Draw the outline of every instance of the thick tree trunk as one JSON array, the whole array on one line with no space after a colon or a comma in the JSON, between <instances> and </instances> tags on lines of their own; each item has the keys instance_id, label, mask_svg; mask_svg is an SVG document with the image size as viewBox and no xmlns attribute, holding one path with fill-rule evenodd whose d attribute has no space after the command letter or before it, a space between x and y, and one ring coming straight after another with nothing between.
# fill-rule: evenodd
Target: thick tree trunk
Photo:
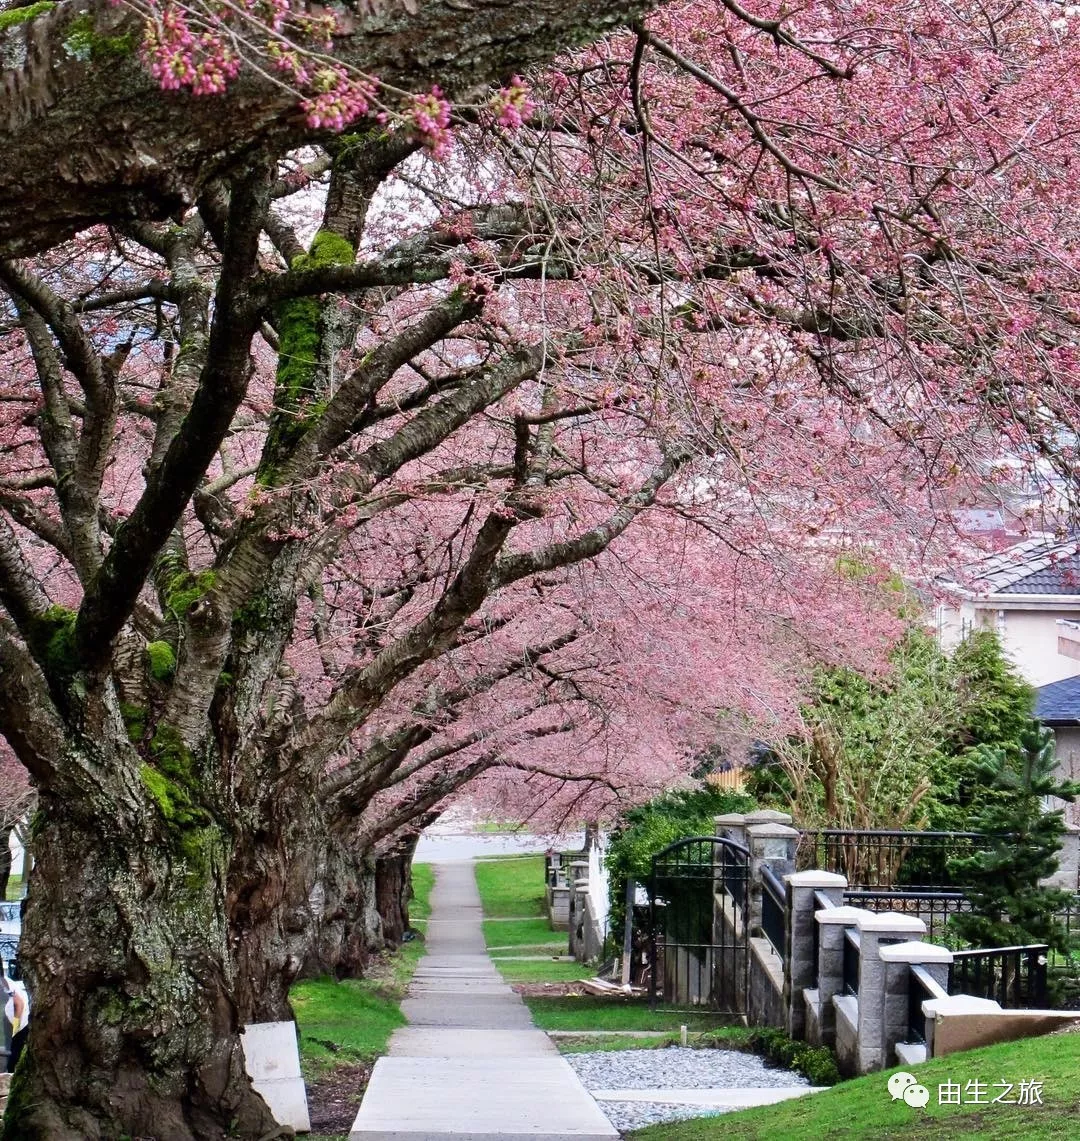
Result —
<instances>
[{"instance_id":1,"label":"thick tree trunk","mask_svg":"<svg viewBox=\"0 0 1080 1141\"><path fill-rule=\"evenodd\" d=\"M412 896L411 866L420 834L416 832L399 841L390 852L378 858L376 866L377 899L376 905L383 922L383 932L388 944L396 947L401 945L406 931L410 930L409 902Z\"/></svg>"},{"instance_id":2,"label":"thick tree trunk","mask_svg":"<svg viewBox=\"0 0 1080 1141\"><path fill-rule=\"evenodd\" d=\"M235 993L241 1024L292 1019L288 996L291 983L301 974L317 932L321 906L317 883L318 870L324 858L325 832L315 799L296 792L287 797L269 797L260 815L259 833L238 838L230 873L227 903L236 980Z\"/></svg>"},{"instance_id":3,"label":"thick tree trunk","mask_svg":"<svg viewBox=\"0 0 1080 1141\"><path fill-rule=\"evenodd\" d=\"M231 871L228 901L236 979L235 994L242 1023L290 1019L289 988L298 977L359 977L368 958L386 945L382 918L377 910L378 866L374 859L354 856L328 828L316 798L295 794L267 807L258 837L241 838Z\"/></svg>"},{"instance_id":4,"label":"thick tree trunk","mask_svg":"<svg viewBox=\"0 0 1080 1141\"><path fill-rule=\"evenodd\" d=\"M210 179L227 174L240 159L260 148L297 145L326 133L303 129L297 95L249 67L224 96L197 96L162 89L141 64L138 49L145 23L135 10L101 0L61 0L46 11L0 32L0 176L0 257L10 257L46 248L95 223L166 217L191 204ZM649 5L641 0L535 0L527 6L489 0L460 3L426 0L413 4L392 0L382 5L357 4L350 34L334 38L337 59L405 90L426 91L435 83L455 97L521 70L571 44L587 41L639 16Z\"/></svg>"},{"instance_id":5,"label":"thick tree trunk","mask_svg":"<svg viewBox=\"0 0 1080 1141\"><path fill-rule=\"evenodd\" d=\"M224 1137L263 1138L277 1128L264 1102L253 1091L244 1069L224 908L226 843L219 828L200 817L197 827L173 821L169 828L126 826L113 801L103 795L79 803L47 793L41 796L36 864L21 951L34 1003L33 1030L14 1082L4 1122L3 1141L103 1141L125 1136L177 1141L212 1141Z\"/></svg>"}]
</instances>

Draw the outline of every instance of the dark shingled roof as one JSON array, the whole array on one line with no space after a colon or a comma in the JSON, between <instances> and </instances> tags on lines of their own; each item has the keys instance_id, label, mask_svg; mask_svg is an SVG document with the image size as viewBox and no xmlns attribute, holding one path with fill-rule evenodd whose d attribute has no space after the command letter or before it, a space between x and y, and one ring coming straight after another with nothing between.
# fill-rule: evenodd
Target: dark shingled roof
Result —
<instances>
[{"instance_id":1,"label":"dark shingled roof","mask_svg":"<svg viewBox=\"0 0 1080 1141\"><path fill-rule=\"evenodd\" d=\"M1080 594L1080 553L1074 553L1032 571L1032 573L998 589L998 594L1067 595Z\"/></svg>"},{"instance_id":2,"label":"dark shingled roof","mask_svg":"<svg viewBox=\"0 0 1080 1141\"><path fill-rule=\"evenodd\" d=\"M1045 685L1036 690L1035 716L1046 725L1065 725L1080 724L1080 675Z\"/></svg>"}]
</instances>

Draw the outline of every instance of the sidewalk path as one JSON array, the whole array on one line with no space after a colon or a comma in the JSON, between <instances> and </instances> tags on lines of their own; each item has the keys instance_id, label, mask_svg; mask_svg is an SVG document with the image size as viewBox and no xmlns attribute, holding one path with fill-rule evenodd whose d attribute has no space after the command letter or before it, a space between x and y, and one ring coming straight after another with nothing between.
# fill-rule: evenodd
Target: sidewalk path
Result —
<instances>
[{"instance_id":1,"label":"sidewalk path","mask_svg":"<svg viewBox=\"0 0 1080 1141\"><path fill-rule=\"evenodd\" d=\"M350 1136L350 1141L551 1141L615 1141L618 1135L546 1034L534 1028L527 1008L499 975L485 949L481 926L482 912L471 861L436 864L426 954L421 960L401 1008L410 1023L392 1036L388 1055L377 1061Z\"/></svg>"}]
</instances>

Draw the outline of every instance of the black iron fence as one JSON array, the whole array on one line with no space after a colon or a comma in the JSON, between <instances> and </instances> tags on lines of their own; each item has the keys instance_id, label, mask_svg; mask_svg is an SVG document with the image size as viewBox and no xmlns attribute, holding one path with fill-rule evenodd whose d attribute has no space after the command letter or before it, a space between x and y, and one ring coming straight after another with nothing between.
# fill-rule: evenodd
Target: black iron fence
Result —
<instances>
[{"instance_id":1,"label":"black iron fence","mask_svg":"<svg viewBox=\"0 0 1080 1141\"><path fill-rule=\"evenodd\" d=\"M915 916L923 920L927 926L926 940L940 945L952 947L959 945L957 939L948 928L948 920L952 915L971 910L971 902L963 891L930 890L916 891L898 888L877 890L859 889L845 891L844 900L847 904L876 912L892 911Z\"/></svg>"},{"instance_id":2,"label":"black iron fence","mask_svg":"<svg viewBox=\"0 0 1080 1141\"><path fill-rule=\"evenodd\" d=\"M949 868L952 860L974 854L986 845L987 835L974 832L946 832L886 830L818 829L802 831L797 849L797 865L800 869L815 868L844 875L850 888L875 889L902 887L914 891L961 888Z\"/></svg>"},{"instance_id":3,"label":"black iron fence","mask_svg":"<svg viewBox=\"0 0 1080 1141\"><path fill-rule=\"evenodd\" d=\"M955 951L949 975L949 993L970 995L995 1000L1004 1008L1044 1008L1047 1001L1047 983L1048 947L1044 944Z\"/></svg>"},{"instance_id":4,"label":"black iron fence","mask_svg":"<svg viewBox=\"0 0 1080 1141\"><path fill-rule=\"evenodd\" d=\"M908 1042L926 1044L925 1030L926 1018L923 1012L922 1005L924 1001L939 997L939 992L934 986L932 978L923 967L915 965L909 969L908 995Z\"/></svg>"},{"instance_id":5,"label":"black iron fence","mask_svg":"<svg viewBox=\"0 0 1080 1141\"><path fill-rule=\"evenodd\" d=\"M762 931L775 950L782 958L785 954L787 914L786 903L786 890L783 884L768 865L762 865Z\"/></svg>"},{"instance_id":6,"label":"black iron fence","mask_svg":"<svg viewBox=\"0 0 1080 1141\"><path fill-rule=\"evenodd\" d=\"M858 996L861 950L861 941L858 931L853 928L846 928L843 947L843 966L842 970L843 994Z\"/></svg>"},{"instance_id":7,"label":"black iron fence","mask_svg":"<svg viewBox=\"0 0 1080 1141\"><path fill-rule=\"evenodd\" d=\"M738 1011L745 1008L748 968L748 903L749 853L743 846L719 837L691 837L673 844L654 855L649 883L650 911L650 1002Z\"/></svg>"},{"instance_id":8,"label":"black iron fence","mask_svg":"<svg viewBox=\"0 0 1080 1141\"><path fill-rule=\"evenodd\" d=\"M1071 903L1056 914L1055 918L1061 923L1065 930L1067 945L1071 948L1070 953L1066 954L1056 951L1051 951L1049 957L1049 967L1054 973L1080 979L1080 893L1071 901Z\"/></svg>"}]
</instances>

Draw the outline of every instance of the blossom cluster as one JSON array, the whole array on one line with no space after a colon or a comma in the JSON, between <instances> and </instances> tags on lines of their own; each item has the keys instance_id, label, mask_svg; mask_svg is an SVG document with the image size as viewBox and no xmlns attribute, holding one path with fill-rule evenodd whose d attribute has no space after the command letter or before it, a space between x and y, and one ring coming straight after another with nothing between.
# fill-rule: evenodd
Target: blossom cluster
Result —
<instances>
[{"instance_id":1,"label":"blossom cluster","mask_svg":"<svg viewBox=\"0 0 1080 1141\"><path fill-rule=\"evenodd\" d=\"M450 128L451 108L438 85L434 85L427 94L414 96L409 112L408 118L415 135L436 158L444 158L449 152L452 141L452 134Z\"/></svg>"},{"instance_id":2,"label":"blossom cluster","mask_svg":"<svg viewBox=\"0 0 1080 1141\"><path fill-rule=\"evenodd\" d=\"M529 97L529 90L520 76L515 75L508 86L500 88L492 98L489 105L499 126L511 130L520 128L536 107Z\"/></svg>"},{"instance_id":3,"label":"blossom cluster","mask_svg":"<svg viewBox=\"0 0 1080 1141\"><path fill-rule=\"evenodd\" d=\"M238 55L221 38L210 32L196 32L191 29L184 11L170 5L149 23L143 43L143 51L151 73L164 90L188 89L195 95L222 94L239 72L241 62Z\"/></svg>"}]
</instances>

